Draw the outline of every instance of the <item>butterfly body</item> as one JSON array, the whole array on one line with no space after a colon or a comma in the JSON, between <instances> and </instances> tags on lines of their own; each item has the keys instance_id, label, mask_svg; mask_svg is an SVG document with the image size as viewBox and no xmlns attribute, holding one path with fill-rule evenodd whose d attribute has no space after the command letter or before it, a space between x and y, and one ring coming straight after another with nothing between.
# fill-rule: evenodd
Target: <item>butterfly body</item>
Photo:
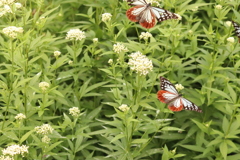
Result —
<instances>
[{"instance_id":1,"label":"butterfly body","mask_svg":"<svg viewBox=\"0 0 240 160\"><path fill-rule=\"evenodd\" d=\"M154 27L157 21L161 22L162 21L169 19L178 19L178 16L175 14L161 8L151 6L151 3L148 3L144 0L129 0L127 1L131 3L128 5L135 6L127 10L126 14L129 20L130 20L134 22L139 22L141 26L142 26L145 28L150 28Z\"/></svg>"},{"instance_id":2,"label":"butterfly body","mask_svg":"<svg viewBox=\"0 0 240 160\"><path fill-rule=\"evenodd\" d=\"M190 101L182 97L182 95L178 93L178 92L175 87L174 87L170 81L163 77L160 77L161 85L161 89L157 94L158 98L161 102L166 103L168 104L168 108L173 111L180 111L184 109L187 110L191 110L199 112L202 112L202 110L198 108L199 107Z\"/></svg>"}]
</instances>

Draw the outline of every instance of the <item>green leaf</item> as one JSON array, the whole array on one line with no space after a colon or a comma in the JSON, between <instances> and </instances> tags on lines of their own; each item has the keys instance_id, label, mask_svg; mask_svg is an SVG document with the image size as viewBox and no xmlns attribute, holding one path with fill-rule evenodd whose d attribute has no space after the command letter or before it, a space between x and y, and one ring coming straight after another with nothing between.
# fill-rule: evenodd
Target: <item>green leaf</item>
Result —
<instances>
[{"instance_id":1,"label":"green leaf","mask_svg":"<svg viewBox=\"0 0 240 160\"><path fill-rule=\"evenodd\" d=\"M141 143L146 143L150 140L148 139L134 139L131 143L135 144L138 143L136 144Z\"/></svg>"},{"instance_id":2,"label":"green leaf","mask_svg":"<svg viewBox=\"0 0 240 160\"><path fill-rule=\"evenodd\" d=\"M224 98L225 98L232 102L233 104L233 102L230 96L227 96L229 95L224 92L217 89L205 87L203 88L207 88L207 89L212 91L217 94L218 94Z\"/></svg>"},{"instance_id":3,"label":"green leaf","mask_svg":"<svg viewBox=\"0 0 240 160\"><path fill-rule=\"evenodd\" d=\"M220 151L224 159L226 160L228 149L227 144L224 140L220 145Z\"/></svg>"}]
</instances>

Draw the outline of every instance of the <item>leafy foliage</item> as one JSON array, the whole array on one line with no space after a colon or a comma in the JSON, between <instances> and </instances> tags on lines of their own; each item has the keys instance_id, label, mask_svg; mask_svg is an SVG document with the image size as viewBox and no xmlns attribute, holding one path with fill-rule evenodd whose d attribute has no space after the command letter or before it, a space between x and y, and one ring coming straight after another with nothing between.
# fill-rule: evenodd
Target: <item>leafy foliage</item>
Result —
<instances>
[{"instance_id":1,"label":"leafy foliage","mask_svg":"<svg viewBox=\"0 0 240 160\"><path fill-rule=\"evenodd\" d=\"M182 20L169 20L159 23L153 28L146 30L137 23L130 22L124 14L129 7L127 2L118 0L54 0L44 0L31 1L21 0L22 8L12 4L9 5L13 13L5 13L1 18L1 29L11 26L22 27L24 33L18 33L17 38L12 38L2 31L0 39L0 103L1 107L0 116L0 154L6 156L3 151L9 146L15 144L28 146L28 154L16 154L13 159L85 159L119 159L123 160L152 159L186 159L222 159L235 160L240 156L239 149L240 119L239 98L240 86L239 73L240 59L239 55L240 47L233 26L229 26L227 22L233 20L240 23L240 14L237 10L239 6L239 0L194 1L188 0L165 0L160 2L162 8L169 10L182 16ZM158 101L156 94L159 89L159 76L164 76L172 82L182 84L185 88L182 92L184 96L199 106L203 110L203 114L189 111L172 112L162 103ZM146 76L138 74L128 66L130 52L140 52L153 62L153 68ZM66 40L66 34L71 29L80 29L87 37L80 40ZM37 133L35 127L48 124L54 129L42 128L43 134ZM127 50L114 49L113 45L119 43L126 46ZM113 16L103 23L102 18L103 13L109 13ZM153 35L149 38L141 38L141 32L147 32ZM62 55L54 56L54 51L60 51ZM69 109L74 107L76 114L72 114ZM234 36L234 42L227 39ZM44 87L39 82L46 82ZM19 112L26 116L21 118ZM124 105L124 110L118 107Z\"/></svg>"}]
</instances>

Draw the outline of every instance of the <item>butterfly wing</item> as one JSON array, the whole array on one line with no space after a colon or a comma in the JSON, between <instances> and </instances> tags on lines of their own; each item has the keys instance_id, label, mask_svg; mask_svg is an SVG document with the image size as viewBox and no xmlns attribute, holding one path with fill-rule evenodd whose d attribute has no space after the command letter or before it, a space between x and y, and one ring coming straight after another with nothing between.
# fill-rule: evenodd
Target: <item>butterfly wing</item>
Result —
<instances>
[{"instance_id":1,"label":"butterfly wing","mask_svg":"<svg viewBox=\"0 0 240 160\"><path fill-rule=\"evenodd\" d=\"M161 84L160 88L161 86L161 90L157 92L158 98L159 100L164 103L169 103L173 101L175 101L173 100L180 96L178 93L178 92L175 87L174 87L170 81L163 77L160 77Z\"/></svg>"},{"instance_id":2,"label":"butterfly wing","mask_svg":"<svg viewBox=\"0 0 240 160\"><path fill-rule=\"evenodd\" d=\"M235 29L236 35L237 35L239 39L239 44L240 42L240 28L239 24L235 23L237 22L232 21L232 23Z\"/></svg>"},{"instance_id":3,"label":"butterfly wing","mask_svg":"<svg viewBox=\"0 0 240 160\"><path fill-rule=\"evenodd\" d=\"M155 26L156 22L156 18L152 11L151 12L151 8L150 4L147 4L145 0L128 0L128 2L132 2L128 5L135 5L135 6L127 10L126 14L129 20L133 21L134 22L139 22L142 27L147 28L151 28Z\"/></svg>"},{"instance_id":4,"label":"butterfly wing","mask_svg":"<svg viewBox=\"0 0 240 160\"><path fill-rule=\"evenodd\" d=\"M130 2L129 5L133 5L138 6L138 5L143 6L147 5L147 2L144 0L127 0L127 2Z\"/></svg>"},{"instance_id":5,"label":"butterfly wing","mask_svg":"<svg viewBox=\"0 0 240 160\"><path fill-rule=\"evenodd\" d=\"M158 21L161 22L168 19L178 19L178 16L176 14L164 9L156 7L151 7L151 10L152 12L155 16Z\"/></svg>"}]
</instances>

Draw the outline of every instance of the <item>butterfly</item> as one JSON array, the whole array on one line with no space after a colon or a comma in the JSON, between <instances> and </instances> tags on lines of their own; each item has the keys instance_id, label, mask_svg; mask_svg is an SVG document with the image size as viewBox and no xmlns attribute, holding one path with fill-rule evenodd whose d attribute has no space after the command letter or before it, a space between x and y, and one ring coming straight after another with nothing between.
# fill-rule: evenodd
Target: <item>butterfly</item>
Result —
<instances>
[{"instance_id":1,"label":"butterfly","mask_svg":"<svg viewBox=\"0 0 240 160\"><path fill-rule=\"evenodd\" d=\"M147 3L146 0L126 0L131 3L128 4L135 7L133 7L127 10L126 14L129 20L133 21L134 22L139 22L142 27L147 28L151 28L155 26L157 20L158 21L160 22L169 19L177 19L179 18L177 14L171 12L161 8L151 6L151 3Z\"/></svg>"},{"instance_id":2,"label":"butterfly","mask_svg":"<svg viewBox=\"0 0 240 160\"><path fill-rule=\"evenodd\" d=\"M239 39L239 44L240 42L240 28L239 24L235 23L237 22L232 21L232 23L235 29L236 35L237 35Z\"/></svg>"},{"instance_id":3,"label":"butterfly","mask_svg":"<svg viewBox=\"0 0 240 160\"><path fill-rule=\"evenodd\" d=\"M174 86L170 81L163 77L160 77L161 85L161 89L157 94L158 98L161 102L166 103L168 104L168 108L173 111L180 111L184 109L186 110L190 110L200 112L202 112L202 110L196 105L190 101L182 97L182 95L178 93L177 89Z\"/></svg>"}]
</instances>

